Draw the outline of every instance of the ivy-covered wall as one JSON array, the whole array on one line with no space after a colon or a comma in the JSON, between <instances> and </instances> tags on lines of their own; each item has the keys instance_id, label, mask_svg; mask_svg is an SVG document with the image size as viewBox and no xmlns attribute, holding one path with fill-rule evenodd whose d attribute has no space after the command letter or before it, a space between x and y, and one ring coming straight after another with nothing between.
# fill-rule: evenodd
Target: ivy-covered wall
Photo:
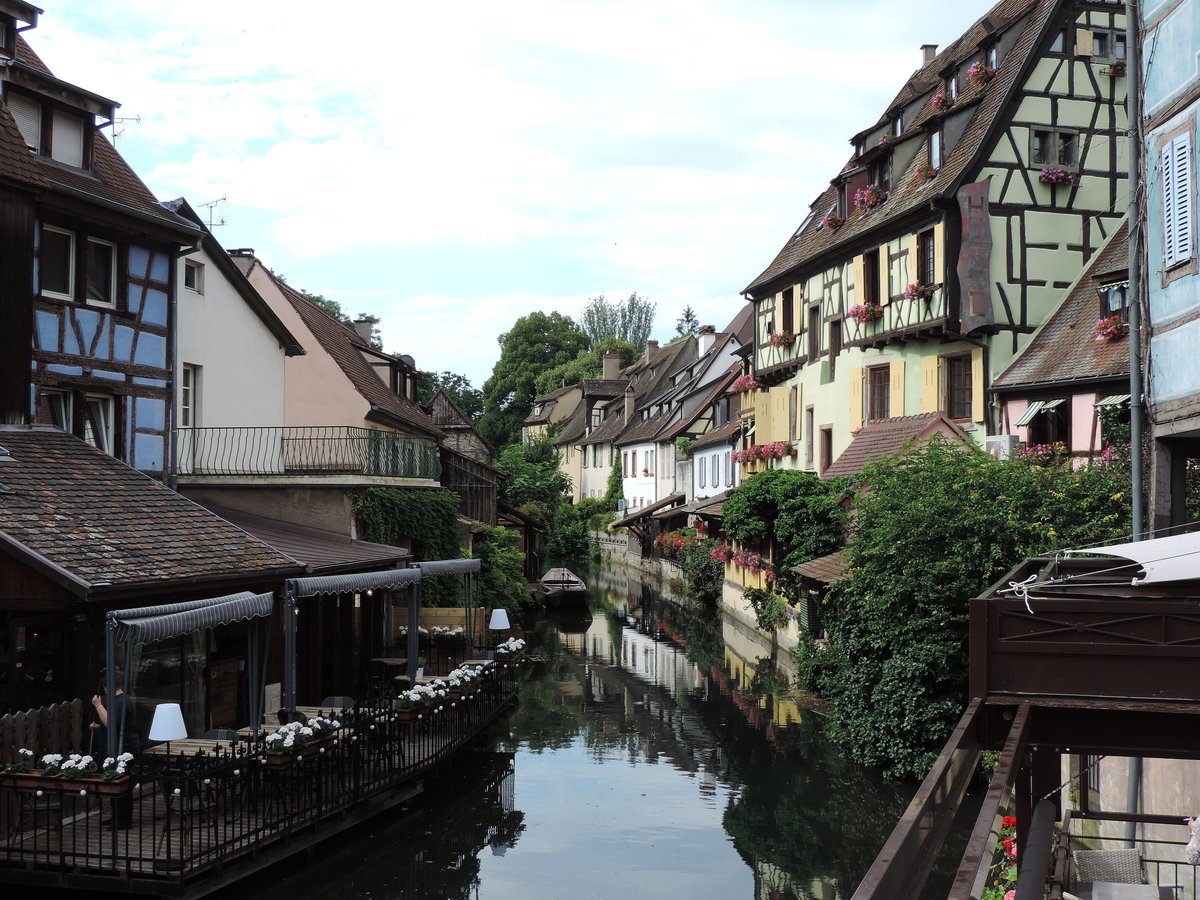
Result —
<instances>
[{"instance_id":1,"label":"ivy-covered wall","mask_svg":"<svg viewBox=\"0 0 1200 900\"><path fill-rule=\"evenodd\" d=\"M459 545L457 516L459 507L459 495L443 489L416 489L372 488L355 500L353 508L359 524L359 531L366 540L389 545L409 545L415 562L458 558L463 555ZM421 597L423 606L462 606L464 601L461 578L434 578L422 582Z\"/></svg>"}]
</instances>

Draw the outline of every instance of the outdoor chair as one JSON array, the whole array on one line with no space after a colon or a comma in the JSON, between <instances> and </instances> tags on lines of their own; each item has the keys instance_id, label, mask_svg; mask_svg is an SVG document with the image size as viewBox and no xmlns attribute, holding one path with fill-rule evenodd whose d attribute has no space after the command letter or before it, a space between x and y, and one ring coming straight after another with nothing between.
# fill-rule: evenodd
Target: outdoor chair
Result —
<instances>
[{"instance_id":1,"label":"outdoor chair","mask_svg":"<svg viewBox=\"0 0 1200 900\"><path fill-rule=\"evenodd\" d=\"M240 736L236 730L228 728L213 728L201 735L203 739L213 740L225 742L237 742Z\"/></svg>"},{"instance_id":2,"label":"outdoor chair","mask_svg":"<svg viewBox=\"0 0 1200 900\"><path fill-rule=\"evenodd\" d=\"M355 702L352 697L341 695L335 695L324 698L319 705L323 709L332 711L335 710L349 710L355 708Z\"/></svg>"}]
</instances>

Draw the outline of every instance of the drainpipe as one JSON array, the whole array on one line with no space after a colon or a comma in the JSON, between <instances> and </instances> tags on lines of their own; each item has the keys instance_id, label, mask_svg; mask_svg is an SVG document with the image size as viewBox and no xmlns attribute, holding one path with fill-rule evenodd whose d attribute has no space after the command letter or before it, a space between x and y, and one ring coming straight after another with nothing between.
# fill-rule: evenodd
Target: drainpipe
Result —
<instances>
[{"instance_id":1,"label":"drainpipe","mask_svg":"<svg viewBox=\"0 0 1200 900\"><path fill-rule=\"evenodd\" d=\"M169 289L169 303L167 357L168 385L165 415L165 425L169 441L168 459L164 461L166 469L166 485L173 490L177 489L178 443L178 425L175 407L177 394L178 312L178 279L177 275L178 263L183 257L196 251L199 247L199 243L195 245L178 247L172 252L168 283Z\"/></svg>"},{"instance_id":2,"label":"drainpipe","mask_svg":"<svg viewBox=\"0 0 1200 900\"><path fill-rule=\"evenodd\" d=\"M1141 130L1140 13L1137 0L1125 0L1127 61L1128 169L1128 309L1130 373L1129 377L1131 428L1131 476L1132 533L1134 542L1142 539L1145 520L1143 486L1142 432L1143 428L1141 358L1141 275L1140 238L1141 226L1140 209L1142 136ZM1139 757L1131 757L1127 779L1126 811L1133 814L1138 811L1144 761ZM1137 822L1129 821L1125 828L1125 842L1130 847L1136 846Z\"/></svg>"}]
</instances>

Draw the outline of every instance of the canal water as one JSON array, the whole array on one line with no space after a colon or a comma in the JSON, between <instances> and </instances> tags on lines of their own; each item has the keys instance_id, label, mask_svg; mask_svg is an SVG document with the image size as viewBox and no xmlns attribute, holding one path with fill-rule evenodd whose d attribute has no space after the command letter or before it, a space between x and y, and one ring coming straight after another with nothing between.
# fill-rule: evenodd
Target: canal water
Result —
<instances>
[{"instance_id":1,"label":"canal water","mask_svg":"<svg viewBox=\"0 0 1200 900\"><path fill-rule=\"evenodd\" d=\"M243 896L274 900L297 897L528 900L532 898L729 898L733 900L842 900L852 893L916 789L914 784L888 782L838 753L823 735L822 719L792 687L787 653L774 652L762 636L709 609L683 611L630 570L603 568L590 574L591 609L583 615L541 617L525 634L531 645L518 707L490 745L460 759L430 787L409 815L386 816L246 884ZM940 864L926 895L945 897L953 865Z\"/></svg>"}]
</instances>

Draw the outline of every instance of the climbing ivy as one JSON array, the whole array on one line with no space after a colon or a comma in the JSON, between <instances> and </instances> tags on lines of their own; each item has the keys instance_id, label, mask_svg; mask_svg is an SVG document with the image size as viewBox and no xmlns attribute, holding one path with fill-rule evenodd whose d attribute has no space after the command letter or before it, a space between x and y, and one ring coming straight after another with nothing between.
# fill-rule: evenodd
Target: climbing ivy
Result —
<instances>
[{"instance_id":1,"label":"climbing ivy","mask_svg":"<svg viewBox=\"0 0 1200 900\"><path fill-rule=\"evenodd\" d=\"M459 558L462 554L459 543L458 528L459 497L456 493L442 489L417 489L369 488L366 493L355 498L353 508L362 536L369 541L396 546L410 546L415 561ZM460 606L464 602L460 578L434 578L424 581L421 588L422 605L427 606Z\"/></svg>"}]
</instances>

